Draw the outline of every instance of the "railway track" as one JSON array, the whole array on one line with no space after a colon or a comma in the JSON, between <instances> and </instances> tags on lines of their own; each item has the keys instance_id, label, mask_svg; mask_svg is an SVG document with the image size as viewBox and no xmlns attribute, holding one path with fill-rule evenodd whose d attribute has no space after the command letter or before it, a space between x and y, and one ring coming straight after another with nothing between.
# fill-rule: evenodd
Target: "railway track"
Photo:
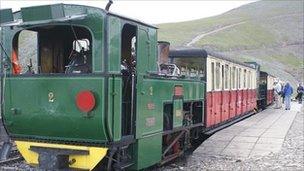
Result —
<instances>
[{"instance_id":1,"label":"railway track","mask_svg":"<svg viewBox=\"0 0 304 171\"><path fill-rule=\"evenodd\" d=\"M6 166L10 166L10 165L14 164L23 160L23 157L19 155L2 161L0 161L0 167Z\"/></svg>"},{"instance_id":2,"label":"railway track","mask_svg":"<svg viewBox=\"0 0 304 171\"><path fill-rule=\"evenodd\" d=\"M3 169L4 169L4 167L8 169L9 167L14 165L17 164L23 160L23 158L18 151L15 146L13 146L8 159L0 161L0 168Z\"/></svg>"}]
</instances>

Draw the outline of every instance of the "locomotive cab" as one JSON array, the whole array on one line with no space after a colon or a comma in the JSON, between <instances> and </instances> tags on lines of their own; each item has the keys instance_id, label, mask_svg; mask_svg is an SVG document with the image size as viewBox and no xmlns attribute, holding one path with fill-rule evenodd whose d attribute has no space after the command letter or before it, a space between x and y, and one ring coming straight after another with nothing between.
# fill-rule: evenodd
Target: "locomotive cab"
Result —
<instances>
[{"instance_id":1,"label":"locomotive cab","mask_svg":"<svg viewBox=\"0 0 304 171\"><path fill-rule=\"evenodd\" d=\"M9 135L15 140L19 150L28 163L49 170L51 166L46 161L52 161L56 166L86 169L92 169L107 153L107 146L86 145L92 143L104 143L108 142L104 121L104 96L104 76L95 77L102 71L103 56L100 50L103 45L103 30L104 12L98 9L60 4L23 8L19 11L11 14L12 20L1 24L1 41L3 48L1 52L4 77L2 79L2 112L4 124ZM62 142L69 142L67 146L62 145Z\"/></svg>"}]
</instances>

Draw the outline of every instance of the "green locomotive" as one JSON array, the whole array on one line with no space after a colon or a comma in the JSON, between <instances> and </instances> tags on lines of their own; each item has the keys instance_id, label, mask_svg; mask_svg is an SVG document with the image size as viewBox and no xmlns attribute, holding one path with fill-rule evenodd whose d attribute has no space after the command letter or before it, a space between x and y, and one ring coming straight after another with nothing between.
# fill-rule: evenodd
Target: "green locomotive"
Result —
<instances>
[{"instance_id":1,"label":"green locomotive","mask_svg":"<svg viewBox=\"0 0 304 171\"><path fill-rule=\"evenodd\" d=\"M205 74L189 77L182 77L175 73L180 72L175 64L169 64L166 52L166 42L157 42L157 28L151 25L115 14L103 9L76 5L56 4L23 8L19 11L14 13L9 9L1 10L1 28L2 84L1 99L3 119L6 128L11 138L15 140L19 150L29 164L45 169L55 169L72 168L90 170L95 168L139 170L157 164L163 164L196 148L203 141L200 132L204 125ZM32 44L24 43L24 34L30 34ZM207 56L206 52L202 51L201 56ZM164 49L157 49L164 46Z\"/></svg>"}]
</instances>

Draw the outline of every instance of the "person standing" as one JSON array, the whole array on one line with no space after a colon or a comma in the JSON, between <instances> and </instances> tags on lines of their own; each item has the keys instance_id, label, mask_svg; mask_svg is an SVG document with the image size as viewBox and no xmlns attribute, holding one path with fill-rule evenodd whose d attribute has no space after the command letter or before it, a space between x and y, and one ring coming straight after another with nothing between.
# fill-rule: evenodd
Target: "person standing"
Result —
<instances>
[{"instance_id":1,"label":"person standing","mask_svg":"<svg viewBox=\"0 0 304 171\"><path fill-rule=\"evenodd\" d=\"M282 103L284 103L285 94L283 92L285 85L285 83L283 82L279 83L281 84L281 91Z\"/></svg>"},{"instance_id":2,"label":"person standing","mask_svg":"<svg viewBox=\"0 0 304 171\"><path fill-rule=\"evenodd\" d=\"M290 110L291 96L293 93L293 89L289 83L288 84L288 81L284 87L283 93L285 97L284 99L285 109L286 110Z\"/></svg>"},{"instance_id":3,"label":"person standing","mask_svg":"<svg viewBox=\"0 0 304 171\"><path fill-rule=\"evenodd\" d=\"M296 99L298 99L299 104L302 104L302 97L304 92L304 88L301 83L300 83L297 89L297 93L298 93L296 97Z\"/></svg>"},{"instance_id":4,"label":"person standing","mask_svg":"<svg viewBox=\"0 0 304 171\"><path fill-rule=\"evenodd\" d=\"M282 89L281 84L277 81L276 80L274 89L275 103L275 109L280 109L282 106L281 99L281 95Z\"/></svg>"}]
</instances>

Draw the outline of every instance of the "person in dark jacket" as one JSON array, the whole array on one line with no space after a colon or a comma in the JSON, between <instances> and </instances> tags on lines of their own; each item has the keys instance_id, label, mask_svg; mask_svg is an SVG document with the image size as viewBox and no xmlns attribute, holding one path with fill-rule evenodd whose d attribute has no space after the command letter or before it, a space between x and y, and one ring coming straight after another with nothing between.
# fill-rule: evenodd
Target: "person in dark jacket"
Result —
<instances>
[{"instance_id":1,"label":"person in dark jacket","mask_svg":"<svg viewBox=\"0 0 304 171\"><path fill-rule=\"evenodd\" d=\"M290 110L291 96L293 93L293 89L289 83L287 82L285 86L284 87L283 93L285 98L284 97L285 110Z\"/></svg>"},{"instance_id":2,"label":"person in dark jacket","mask_svg":"<svg viewBox=\"0 0 304 171\"><path fill-rule=\"evenodd\" d=\"M301 83L300 83L297 89L297 93L298 93L296 97L296 99L298 99L299 104L302 104L302 97L304 92L304 88Z\"/></svg>"},{"instance_id":3,"label":"person in dark jacket","mask_svg":"<svg viewBox=\"0 0 304 171\"><path fill-rule=\"evenodd\" d=\"M283 93L285 85L287 84L282 82L281 85L281 89L282 87L281 91L282 103L284 103L285 94Z\"/></svg>"}]
</instances>

